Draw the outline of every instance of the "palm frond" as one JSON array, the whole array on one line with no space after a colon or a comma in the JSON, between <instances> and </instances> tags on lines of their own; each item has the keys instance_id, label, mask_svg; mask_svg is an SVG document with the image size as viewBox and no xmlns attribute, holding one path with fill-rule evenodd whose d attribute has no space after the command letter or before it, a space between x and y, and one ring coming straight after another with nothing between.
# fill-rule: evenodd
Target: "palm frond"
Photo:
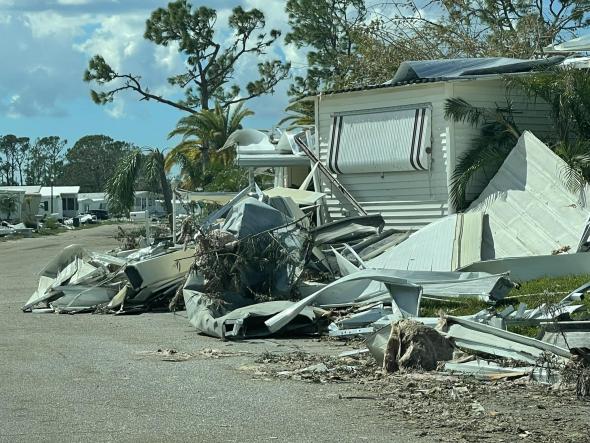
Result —
<instances>
[{"instance_id":1,"label":"palm frond","mask_svg":"<svg viewBox=\"0 0 590 443\"><path fill-rule=\"evenodd\" d=\"M121 161L111 178L106 183L105 191L109 205L118 208L122 208L128 211L134 206L135 192L134 185L142 166L143 158L142 152L137 148Z\"/></svg>"},{"instance_id":2,"label":"palm frond","mask_svg":"<svg viewBox=\"0 0 590 443\"><path fill-rule=\"evenodd\" d=\"M451 184L449 192L451 202L458 211L465 209L469 202L467 198L468 189L473 182L478 178L486 181L493 177L508 155L513 147L512 143L505 138L500 140L492 141L487 136L480 136L474 140L471 148L460 156L451 177Z\"/></svg>"},{"instance_id":3,"label":"palm frond","mask_svg":"<svg viewBox=\"0 0 590 443\"><path fill-rule=\"evenodd\" d=\"M466 122L473 126L477 125L484 122L491 112L488 109L474 106L463 99L459 98L448 98L445 103L445 118L460 122Z\"/></svg>"},{"instance_id":4,"label":"palm frond","mask_svg":"<svg viewBox=\"0 0 590 443\"><path fill-rule=\"evenodd\" d=\"M155 149L149 152L145 157L143 164L143 169L144 175L149 184L155 187L160 186L161 176L161 172L164 168L165 162L163 154L159 150Z\"/></svg>"},{"instance_id":5,"label":"palm frond","mask_svg":"<svg viewBox=\"0 0 590 443\"><path fill-rule=\"evenodd\" d=\"M562 142L556 146L555 151L558 156L564 160L565 164L559 172L561 180L572 193L580 193L590 181L590 142L586 141L579 141L568 143Z\"/></svg>"},{"instance_id":6,"label":"palm frond","mask_svg":"<svg viewBox=\"0 0 590 443\"><path fill-rule=\"evenodd\" d=\"M315 112L314 103L311 101L301 101L301 100L292 103L284 109L291 114L289 114L280 120L277 124L278 126L282 126L287 123L290 123L287 129L293 129L299 127L312 126L315 122Z\"/></svg>"},{"instance_id":7,"label":"palm frond","mask_svg":"<svg viewBox=\"0 0 590 443\"><path fill-rule=\"evenodd\" d=\"M197 181L194 172L197 168L201 168L201 174L200 181L207 180L210 174L205 174L205 169L209 163L227 166L232 162L235 155L235 150L226 150L222 152L216 152L224 145L231 133L241 128L243 119L254 114L251 110L244 107L244 103L240 103L234 107L224 108L217 102L215 107L180 119L175 127L169 134L169 138L181 135L181 142L170 151L166 157L165 166L168 172L176 164L181 166L182 181L193 183Z\"/></svg>"}]
</instances>

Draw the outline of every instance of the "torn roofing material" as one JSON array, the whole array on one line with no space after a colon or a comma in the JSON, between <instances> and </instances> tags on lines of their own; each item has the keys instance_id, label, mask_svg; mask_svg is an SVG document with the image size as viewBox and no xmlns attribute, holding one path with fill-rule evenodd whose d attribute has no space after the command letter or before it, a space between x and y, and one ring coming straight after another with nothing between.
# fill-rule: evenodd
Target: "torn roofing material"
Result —
<instances>
[{"instance_id":1,"label":"torn roofing material","mask_svg":"<svg viewBox=\"0 0 590 443\"><path fill-rule=\"evenodd\" d=\"M585 205L585 197L571 192L564 183L563 172L567 167L566 163L531 133L525 131L498 171L477 199L469 206L468 213L485 213L482 246L482 261L496 258L546 255L563 248L567 248L575 253L590 216L590 210Z\"/></svg>"},{"instance_id":2,"label":"torn roofing material","mask_svg":"<svg viewBox=\"0 0 590 443\"><path fill-rule=\"evenodd\" d=\"M503 299L514 286L508 277L508 272L493 274L482 272L453 272L431 271L419 271L388 269L390 275L413 283L423 287L423 295L441 300L463 297L476 297L482 300L490 302ZM386 292L385 287L377 281L365 282L361 295L357 296L356 301L366 300ZM341 275L348 275L358 271L358 268L339 253L333 250Z\"/></svg>"},{"instance_id":3,"label":"torn roofing material","mask_svg":"<svg viewBox=\"0 0 590 443\"><path fill-rule=\"evenodd\" d=\"M458 317L448 316L443 329L454 342L457 347L473 352L477 352L498 357L508 358L534 365L544 353L548 352L566 361L571 357L570 350L546 343L536 339Z\"/></svg>"},{"instance_id":4,"label":"torn roofing material","mask_svg":"<svg viewBox=\"0 0 590 443\"><path fill-rule=\"evenodd\" d=\"M545 59L533 60L528 60L500 57L476 58L467 58L432 60L414 61L406 61L401 63L392 80L391 83L407 82L425 79L449 79L480 75L502 74L533 71L555 65L565 60L563 56L556 56Z\"/></svg>"},{"instance_id":5,"label":"torn roofing material","mask_svg":"<svg viewBox=\"0 0 590 443\"><path fill-rule=\"evenodd\" d=\"M257 303L252 299L241 294L225 292L221 301L201 292L205 286L203 278L197 274L191 273L183 289L183 295L189 321L197 330L207 335L224 339L234 339L269 336L274 333L265 325L264 321L292 306L294 302L286 301L276 301ZM283 332L288 331L310 332L315 328L316 316L312 308L307 307L298 313L295 319Z\"/></svg>"},{"instance_id":6,"label":"torn roofing material","mask_svg":"<svg viewBox=\"0 0 590 443\"><path fill-rule=\"evenodd\" d=\"M366 262L367 267L419 271L453 271L460 267L481 260L481 240L483 215L479 213L467 214L454 214L431 223L413 234L400 244L386 251L382 254Z\"/></svg>"},{"instance_id":7,"label":"torn roofing material","mask_svg":"<svg viewBox=\"0 0 590 443\"><path fill-rule=\"evenodd\" d=\"M545 277L559 277L571 275L579 275L590 274L590 253L576 253L574 254L544 255L523 257L505 258L478 262L459 269L465 272L484 272L494 274L509 273L512 280L519 282L523 282Z\"/></svg>"},{"instance_id":8,"label":"torn roofing material","mask_svg":"<svg viewBox=\"0 0 590 443\"><path fill-rule=\"evenodd\" d=\"M414 316L418 315L422 291L421 287L405 280L394 277L386 270L380 270L366 269L346 276L327 285L305 298L300 300L287 309L264 322L271 332L277 332L291 321L307 306L314 304L318 305L339 302L351 302L357 297L358 291L350 290L358 281L375 280L385 284L395 305L404 313Z\"/></svg>"},{"instance_id":9,"label":"torn roofing material","mask_svg":"<svg viewBox=\"0 0 590 443\"><path fill-rule=\"evenodd\" d=\"M374 214L370 215L365 215L346 218L322 225L311 230L314 240L315 245L341 243L355 240L367 237L381 232L385 224L383 217L379 214Z\"/></svg>"}]
</instances>

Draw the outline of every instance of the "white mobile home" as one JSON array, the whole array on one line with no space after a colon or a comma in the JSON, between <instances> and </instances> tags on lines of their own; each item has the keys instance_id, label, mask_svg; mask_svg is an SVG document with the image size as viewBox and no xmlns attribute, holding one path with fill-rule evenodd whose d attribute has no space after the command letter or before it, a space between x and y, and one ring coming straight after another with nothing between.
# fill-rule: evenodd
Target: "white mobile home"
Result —
<instances>
[{"instance_id":1,"label":"white mobile home","mask_svg":"<svg viewBox=\"0 0 590 443\"><path fill-rule=\"evenodd\" d=\"M8 186L6 187L0 187L0 220L20 221L22 204L23 204L25 196L25 190L14 186Z\"/></svg>"},{"instance_id":2,"label":"white mobile home","mask_svg":"<svg viewBox=\"0 0 590 443\"><path fill-rule=\"evenodd\" d=\"M150 215L155 215L164 214L165 212L162 202L162 196L156 193L149 191L135 191L135 200L133 208L132 207L131 212L136 212L148 210Z\"/></svg>"},{"instance_id":3,"label":"white mobile home","mask_svg":"<svg viewBox=\"0 0 590 443\"><path fill-rule=\"evenodd\" d=\"M457 159L469 149L479 130L466 123L458 123L445 118L445 103L448 98L462 98L474 106L490 108L506 107L508 96L512 102L515 120L521 130L527 129L539 136L545 134L551 129L548 105L535 100L515 91L508 92L502 73L524 71L531 70L537 64L553 64L559 60L525 62L506 59L474 59L463 65L458 61L428 62L408 62L403 64L389 84L324 93L312 98L315 102L316 139L314 148L320 159L368 213L381 213L389 227L404 229L417 229L455 210L448 203L451 178ZM324 223L355 212L345 199L340 199L329 181L317 174L318 191L327 193ZM473 194L478 194L482 189L472 189Z\"/></svg>"},{"instance_id":4,"label":"white mobile home","mask_svg":"<svg viewBox=\"0 0 590 443\"><path fill-rule=\"evenodd\" d=\"M18 203L16 210L10 214L11 221L20 222L34 222L38 211L41 198L40 191L41 186L32 186L24 185L22 186L4 186L0 187L0 197L5 196L15 196ZM0 208L0 219L4 219L8 218L8 214Z\"/></svg>"},{"instance_id":5,"label":"white mobile home","mask_svg":"<svg viewBox=\"0 0 590 443\"><path fill-rule=\"evenodd\" d=\"M60 218L74 217L78 215L78 195L80 187L78 186L45 186L40 189L41 197L40 214L45 215L58 214L59 219Z\"/></svg>"},{"instance_id":6,"label":"white mobile home","mask_svg":"<svg viewBox=\"0 0 590 443\"><path fill-rule=\"evenodd\" d=\"M83 213L87 213L91 210L107 210L107 202L106 198L105 193L79 193L78 196L78 204L79 210Z\"/></svg>"}]
</instances>

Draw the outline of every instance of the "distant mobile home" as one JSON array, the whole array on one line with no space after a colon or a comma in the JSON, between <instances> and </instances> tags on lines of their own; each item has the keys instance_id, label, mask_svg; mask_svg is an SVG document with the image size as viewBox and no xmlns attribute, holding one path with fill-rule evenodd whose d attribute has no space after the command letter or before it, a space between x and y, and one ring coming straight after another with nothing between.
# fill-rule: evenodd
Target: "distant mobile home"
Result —
<instances>
[{"instance_id":1,"label":"distant mobile home","mask_svg":"<svg viewBox=\"0 0 590 443\"><path fill-rule=\"evenodd\" d=\"M512 102L516 123L522 129L527 129L539 136L547 133L551 129L548 106L514 90L509 93L502 75L527 75L518 71L530 71L540 65L554 64L562 59L554 59L526 62L509 59L466 59L445 61L409 62L402 64L391 82L387 84L329 92L308 99L314 100L316 133L315 150L321 160L368 213L382 213L388 227L403 229L417 229L454 211L449 201L451 178L457 160L471 145L479 130L466 123L458 123L445 118L445 101L450 98L462 98L474 106L492 108L506 106L508 97ZM316 183L320 183L319 191L327 193L324 221L334 220L355 212L347 201L339 198L332 185L318 174ZM470 189L475 197L481 189Z\"/></svg>"},{"instance_id":2,"label":"distant mobile home","mask_svg":"<svg viewBox=\"0 0 590 443\"><path fill-rule=\"evenodd\" d=\"M163 197L159 194L149 191L135 191L134 205L131 209L131 212L136 212L148 210L150 214L155 215L162 214L165 212L161 199ZM93 210L109 210L107 197L105 193L80 193L78 196L78 202L79 210L84 213Z\"/></svg>"},{"instance_id":3,"label":"distant mobile home","mask_svg":"<svg viewBox=\"0 0 590 443\"><path fill-rule=\"evenodd\" d=\"M11 196L16 197L16 211L10 214L10 220L14 222L33 222L35 219L38 212L41 198L40 190L41 186L30 186L25 185L21 186L0 186L0 197L5 196ZM0 219L4 219L8 218L8 214L4 212L0 209Z\"/></svg>"},{"instance_id":4,"label":"distant mobile home","mask_svg":"<svg viewBox=\"0 0 590 443\"><path fill-rule=\"evenodd\" d=\"M78 200L79 186L44 186L40 188L41 200L39 214L44 215L58 214L58 218L63 218L76 217L79 212Z\"/></svg>"}]
</instances>

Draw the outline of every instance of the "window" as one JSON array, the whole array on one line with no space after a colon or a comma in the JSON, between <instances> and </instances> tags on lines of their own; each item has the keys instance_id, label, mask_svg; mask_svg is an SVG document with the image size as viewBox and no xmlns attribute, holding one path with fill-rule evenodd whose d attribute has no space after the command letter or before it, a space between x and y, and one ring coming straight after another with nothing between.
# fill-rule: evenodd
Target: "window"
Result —
<instances>
[{"instance_id":1,"label":"window","mask_svg":"<svg viewBox=\"0 0 590 443\"><path fill-rule=\"evenodd\" d=\"M65 197L63 198L62 199L62 210L72 211L77 210L78 210L78 203L77 199L70 197Z\"/></svg>"},{"instance_id":2,"label":"window","mask_svg":"<svg viewBox=\"0 0 590 443\"><path fill-rule=\"evenodd\" d=\"M48 211L49 209L49 203L48 201L44 201L43 203L43 207L44 211Z\"/></svg>"},{"instance_id":3,"label":"window","mask_svg":"<svg viewBox=\"0 0 590 443\"><path fill-rule=\"evenodd\" d=\"M423 171L429 169L429 155L431 143L431 106L426 104L407 107L385 108L335 114L333 118L330 136L328 166L331 171L337 174L350 173L366 173L400 171Z\"/></svg>"}]
</instances>

